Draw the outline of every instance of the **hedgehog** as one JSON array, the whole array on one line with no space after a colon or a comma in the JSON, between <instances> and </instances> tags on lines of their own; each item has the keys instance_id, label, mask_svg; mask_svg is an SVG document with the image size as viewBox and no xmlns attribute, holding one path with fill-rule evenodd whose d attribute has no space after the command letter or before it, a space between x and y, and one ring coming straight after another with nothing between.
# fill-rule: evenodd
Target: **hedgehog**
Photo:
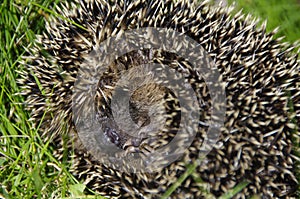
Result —
<instances>
[{"instance_id":1,"label":"hedgehog","mask_svg":"<svg viewBox=\"0 0 300 199\"><path fill-rule=\"evenodd\" d=\"M292 142L299 140L300 106L300 67L297 55L294 51L295 47L273 38L277 31L266 33L266 22L259 26L258 22L240 12L232 15L232 7L211 6L208 0L200 3L181 0L177 1L165 0L106 1L102 0L77 0L63 3L57 7L58 12L65 19L51 18L47 24L45 33L39 36L24 58L18 82L22 90L21 94L26 97L25 106L31 113L31 119L46 143L51 140L55 147L54 153L58 160L62 160L64 151L75 151L68 159L72 164L71 173L99 195L111 198L160 198L186 172L191 164L197 162L194 173L186 177L168 197L173 198L208 198L203 188L203 182L207 184L210 193L215 197L219 197L246 180L247 186L233 198L246 198L257 195L263 198L291 198L297 195L298 183L296 176L298 158ZM100 44L110 38L120 36L123 32L151 27L173 30L189 37L205 50L202 62L208 65L213 62L224 84L224 91L226 95L223 126L208 153L199 160L199 156L209 127L208 121L212 118L213 97L208 91L207 81L200 75L192 64L177 54L153 48L136 50L115 58L100 76L97 70L102 58ZM178 150L173 148L169 155L180 155L176 160L153 171L143 171L135 172L127 160L135 165L148 165L149 153L165 146L175 138L184 115L182 106L173 90L154 82L146 69L144 73L138 69L131 70L138 66L149 68L149 63L157 65L157 70L165 71L165 65L180 73L185 74L186 81L195 93L195 97L190 96L187 105L197 112L197 124L189 122L185 130L192 129L197 133L188 147L181 147L187 138L184 133L179 139ZM131 117L132 123L142 130L135 134L116 124L111 105L119 85L120 93L129 91L129 109L124 121ZM82 138L79 126L97 123L95 132L101 132L96 139L88 140L91 146ZM98 80L92 94L82 97L82 93L73 91L79 88L90 89L86 83L95 79L77 81L81 73L90 75ZM105 157L101 150L112 151L108 160L117 164L110 164L102 161ZM158 130L149 124L163 122L163 129ZM116 114L126 112L124 106L118 106ZM124 71L129 82L122 81ZM137 89L131 91L130 84L136 85ZM82 100L92 106L81 106ZM74 105L80 114L74 114ZM91 122L90 114L97 116ZM143 136L145 132L150 132L151 136ZM195 98L198 104L189 103ZM96 149L98 144L102 150ZM82 114L87 118L81 119ZM87 137L90 132L86 131Z\"/></svg>"}]
</instances>

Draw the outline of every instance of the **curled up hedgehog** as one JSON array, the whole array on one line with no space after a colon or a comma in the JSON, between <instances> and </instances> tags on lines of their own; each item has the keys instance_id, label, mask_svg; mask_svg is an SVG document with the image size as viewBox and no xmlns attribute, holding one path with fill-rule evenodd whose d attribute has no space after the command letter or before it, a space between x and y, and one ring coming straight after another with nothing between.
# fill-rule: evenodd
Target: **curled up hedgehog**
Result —
<instances>
[{"instance_id":1,"label":"curled up hedgehog","mask_svg":"<svg viewBox=\"0 0 300 199\"><path fill-rule=\"evenodd\" d=\"M233 197L238 198L248 198L254 195L264 198L292 198L297 196L298 183L296 176L298 158L292 142L299 140L300 108L300 66L294 48L278 39L272 39L275 32L267 33L264 24L260 27L251 18L240 13L231 14L231 8L211 7L208 2L194 3L185 0L171 1L150 0L120 1L88 0L76 0L72 3L62 3L57 9L64 19L53 18L47 23L45 33L38 37L34 46L28 49L28 54L24 59L19 83L26 98L25 104L36 126L40 125L39 131L45 142L50 141L55 145L55 156L61 161L64 151L74 151L74 155L68 159L72 162L71 173L93 191L109 198L161 198L169 188L177 184L176 189L167 196L171 198L206 198L209 191L213 197L218 197L245 181L248 185ZM190 60L178 53L182 49L202 64L216 68L220 88L224 89L224 108L216 103L210 86L205 74ZM137 43L145 38L157 45L164 46L176 41L170 49L157 48L153 45L145 45L141 48L130 48L128 43L113 43L129 31L144 31L145 37L127 35L126 41L132 39ZM224 120L216 136L208 136L214 109L223 110ZM184 39L175 39L184 35L204 51L190 51L190 44L184 43ZM184 176L190 165L198 161L193 174L187 175L179 185L177 180ZM127 52L115 57L106 58L121 49ZM205 142L210 147L205 155L200 157ZM171 38L163 41L167 44L161 45L160 37ZM183 84L179 79L172 71L184 79ZM157 169L143 170L149 165ZM203 190L203 182L207 184L207 190ZM167 31L163 35L158 31ZM115 99L122 99L119 104Z\"/></svg>"}]
</instances>

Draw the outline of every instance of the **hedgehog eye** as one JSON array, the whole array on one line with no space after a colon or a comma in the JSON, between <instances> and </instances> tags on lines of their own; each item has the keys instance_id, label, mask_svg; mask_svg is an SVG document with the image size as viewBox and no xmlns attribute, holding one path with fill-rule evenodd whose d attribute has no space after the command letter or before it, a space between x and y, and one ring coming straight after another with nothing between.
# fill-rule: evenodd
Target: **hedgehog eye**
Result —
<instances>
[{"instance_id":1,"label":"hedgehog eye","mask_svg":"<svg viewBox=\"0 0 300 199\"><path fill-rule=\"evenodd\" d=\"M119 145L120 141L119 143L120 139L120 135L116 132L116 130L106 127L104 131L104 134L109 138L110 142L114 143L115 145Z\"/></svg>"},{"instance_id":2,"label":"hedgehog eye","mask_svg":"<svg viewBox=\"0 0 300 199\"><path fill-rule=\"evenodd\" d=\"M119 135L114 129L113 131L112 129L111 134L112 139L113 137L114 143L119 141L120 139Z\"/></svg>"}]
</instances>

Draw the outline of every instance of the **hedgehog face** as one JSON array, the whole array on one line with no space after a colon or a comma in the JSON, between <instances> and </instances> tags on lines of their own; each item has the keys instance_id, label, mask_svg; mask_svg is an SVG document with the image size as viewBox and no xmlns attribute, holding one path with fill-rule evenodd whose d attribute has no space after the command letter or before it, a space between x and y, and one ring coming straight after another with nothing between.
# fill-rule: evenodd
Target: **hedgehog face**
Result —
<instances>
[{"instance_id":1,"label":"hedgehog face","mask_svg":"<svg viewBox=\"0 0 300 199\"><path fill-rule=\"evenodd\" d=\"M142 151L141 145L142 141L144 144L148 142L153 141L157 134L159 129L154 127L151 118L157 117L159 109L163 109L165 115L167 115L166 102L168 101L170 107L172 103L172 99L164 99L167 95L166 91L161 86L151 83L149 83L135 90L131 95L130 100L128 104L129 108L129 112L131 119L137 128L133 128L127 127L126 130L118 125L111 114L112 112L111 107L108 106L104 108L109 114L103 118L97 118L102 127L101 131L104 135L107 141L114 144L116 146L121 149L127 150L127 154L130 151ZM117 112L121 114L127 111L121 109ZM103 106L97 109L99 111L103 110ZM108 99L108 104L112 103L110 99ZM127 125L121 122L121 126L125 126ZM99 112L98 116L102 114ZM157 86L157 89L153 88ZM173 118L169 118L170 121ZM110 96L111 94L107 95Z\"/></svg>"},{"instance_id":2,"label":"hedgehog face","mask_svg":"<svg viewBox=\"0 0 300 199\"><path fill-rule=\"evenodd\" d=\"M129 147L131 146L137 149L141 143L142 138L135 137L129 134L130 133L125 133L124 131L120 130L112 119L107 119L111 122L101 122L101 126L104 127L99 131L103 132L105 138L107 143L111 143L113 144L120 149L124 149Z\"/></svg>"}]
</instances>

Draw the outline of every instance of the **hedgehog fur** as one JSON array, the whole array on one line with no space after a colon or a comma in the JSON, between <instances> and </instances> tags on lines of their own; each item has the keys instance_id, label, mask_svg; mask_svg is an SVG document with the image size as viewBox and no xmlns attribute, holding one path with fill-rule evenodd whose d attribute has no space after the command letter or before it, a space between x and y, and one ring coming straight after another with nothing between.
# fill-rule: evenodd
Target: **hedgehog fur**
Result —
<instances>
[{"instance_id":1,"label":"hedgehog fur","mask_svg":"<svg viewBox=\"0 0 300 199\"><path fill-rule=\"evenodd\" d=\"M31 118L36 126L42 121L40 132L46 141L51 140L56 146L55 154L58 159L62 159L64 150L74 151L74 156L69 160L73 162L72 173L90 188L103 196L114 198L158 198L187 170L184 158L178 160L156 173L131 173L121 172L107 165L99 163L89 152L82 147L72 120L72 90L79 70L87 55L101 42L123 31L145 27L170 28L187 35L202 45L217 66L226 86L226 116L225 123L217 143L196 170L196 175L209 185L210 192L217 197L244 181L250 182L235 198L247 198L256 194L264 198L295 198L298 182L295 176L297 157L293 149L293 139L299 139L300 109L300 66L292 47L278 39L272 39L276 31L267 34L264 23L261 27L249 16L245 16L240 12L235 15L231 14L231 8L211 7L207 1L198 4L183 0L176 1L144 0L128 1L76 0L72 3L63 3L57 9L61 15L85 28L84 29L59 18L53 18L47 23L45 33L39 36L34 46L28 49L28 54L23 63L24 67L19 82L23 90L22 94L26 97L26 107L31 113ZM204 198L205 194L201 189L201 185L195 176L191 175L172 193L171 198ZM117 60L116 64L133 65L149 61L134 53L121 60ZM185 155L195 162L202 140L198 137L189 148ZM104 113L103 97L111 98L111 91L106 89L107 96L98 95L99 109ZM62 139L66 134L76 145L68 144L66 149ZM181 63L176 56L169 63ZM111 71L106 78L107 82L115 74ZM171 59L166 54L158 59ZM137 112L136 119L142 118L141 113ZM162 139L167 139L172 135L167 133ZM205 89L201 88L198 93L202 95ZM149 52L143 51L145 57L149 56ZM144 105L134 105L139 107Z\"/></svg>"}]
</instances>

